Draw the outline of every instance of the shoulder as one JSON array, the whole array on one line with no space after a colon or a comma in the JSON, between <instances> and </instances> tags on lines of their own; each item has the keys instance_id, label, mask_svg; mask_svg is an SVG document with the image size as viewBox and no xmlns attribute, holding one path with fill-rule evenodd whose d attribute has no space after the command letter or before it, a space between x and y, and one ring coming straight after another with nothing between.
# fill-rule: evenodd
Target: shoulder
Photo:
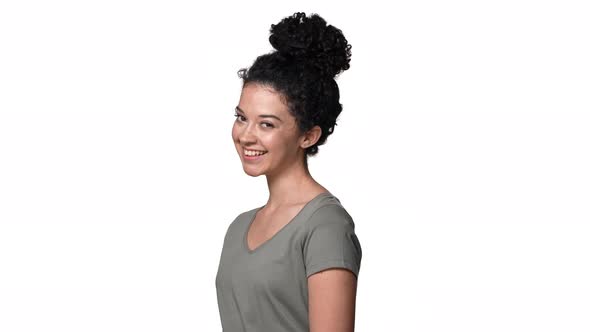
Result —
<instances>
[{"instance_id":1,"label":"shoulder","mask_svg":"<svg viewBox=\"0 0 590 332\"><path fill-rule=\"evenodd\" d=\"M360 242L355 232L355 224L351 216L338 200L328 200L317 206L306 221L305 226L304 239L302 243L307 277L311 275L329 268L342 268L347 269L358 275L362 253Z\"/></svg>"},{"instance_id":2,"label":"shoulder","mask_svg":"<svg viewBox=\"0 0 590 332\"><path fill-rule=\"evenodd\" d=\"M336 197L332 196L327 198L318 205L311 214L305 225L308 229L330 224L337 224L354 228L354 221L352 217Z\"/></svg>"},{"instance_id":3,"label":"shoulder","mask_svg":"<svg viewBox=\"0 0 590 332\"><path fill-rule=\"evenodd\" d=\"M229 233L233 230L234 230L241 227L238 226L247 224L253 217L256 212L259 208L254 208L249 210L238 213L230 223L227 229L227 233Z\"/></svg>"},{"instance_id":4,"label":"shoulder","mask_svg":"<svg viewBox=\"0 0 590 332\"><path fill-rule=\"evenodd\" d=\"M237 215L232 223L235 223L241 220L245 220L254 215L259 208L254 208L252 209L238 213L238 215Z\"/></svg>"}]
</instances>

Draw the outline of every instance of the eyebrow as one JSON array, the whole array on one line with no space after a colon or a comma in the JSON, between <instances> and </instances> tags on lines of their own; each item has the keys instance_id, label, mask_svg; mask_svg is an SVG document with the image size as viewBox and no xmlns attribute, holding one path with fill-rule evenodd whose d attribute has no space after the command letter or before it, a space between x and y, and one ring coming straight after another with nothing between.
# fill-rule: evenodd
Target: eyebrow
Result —
<instances>
[{"instance_id":1,"label":"eyebrow","mask_svg":"<svg viewBox=\"0 0 590 332\"><path fill-rule=\"evenodd\" d=\"M257 117L264 118L274 118L282 122L282 120L278 117L274 115L270 114L261 114ZM245 114L245 113L242 109L237 106L236 105L236 110L240 112Z\"/></svg>"}]
</instances>

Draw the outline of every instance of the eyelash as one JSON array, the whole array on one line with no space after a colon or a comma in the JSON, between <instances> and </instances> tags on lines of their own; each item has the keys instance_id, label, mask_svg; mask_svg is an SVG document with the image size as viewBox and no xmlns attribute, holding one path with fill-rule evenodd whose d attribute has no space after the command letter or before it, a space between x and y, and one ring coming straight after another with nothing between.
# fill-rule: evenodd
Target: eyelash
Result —
<instances>
[{"instance_id":1,"label":"eyelash","mask_svg":"<svg viewBox=\"0 0 590 332\"><path fill-rule=\"evenodd\" d=\"M267 128L275 128L273 127L275 126L270 123L266 122L263 122L261 123L267 125L266 129ZM241 117L241 115L236 113L235 115L234 113L234 115L238 121L241 121L237 118Z\"/></svg>"}]
</instances>

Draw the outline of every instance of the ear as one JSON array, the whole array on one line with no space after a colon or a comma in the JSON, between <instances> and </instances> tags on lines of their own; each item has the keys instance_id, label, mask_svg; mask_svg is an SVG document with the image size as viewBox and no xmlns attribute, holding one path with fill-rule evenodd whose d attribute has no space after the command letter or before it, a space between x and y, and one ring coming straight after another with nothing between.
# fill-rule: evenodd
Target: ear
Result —
<instances>
[{"instance_id":1,"label":"ear","mask_svg":"<svg viewBox=\"0 0 590 332\"><path fill-rule=\"evenodd\" d=\"M317 126L317 125L307 131L300 139L300 143L299 144L301 148L305 149L314 145L319 139L321 137L322 131L321 127Z\"/></svg>"}]
</instances>

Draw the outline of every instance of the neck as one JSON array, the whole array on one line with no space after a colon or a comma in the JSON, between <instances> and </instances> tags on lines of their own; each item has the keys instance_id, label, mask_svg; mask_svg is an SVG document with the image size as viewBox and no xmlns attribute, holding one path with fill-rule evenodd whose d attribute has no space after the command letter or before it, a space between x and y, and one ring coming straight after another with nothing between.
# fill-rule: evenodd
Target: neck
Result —
<instances>
[{"instance_id":1,"label":"neck","mask_svg":"<svg viewBox=\"0 0 590 332\"><path fill-rule=\"evenodd\" d=\"M292 164L278 174L271 175L267 174L267 182L269 190L269 198L265 208L272 210L285 205L297 204L308 201L311 193L325 190L320 184L316 182L311 175L305 161Z\"/></svg>"}]
</instances>

